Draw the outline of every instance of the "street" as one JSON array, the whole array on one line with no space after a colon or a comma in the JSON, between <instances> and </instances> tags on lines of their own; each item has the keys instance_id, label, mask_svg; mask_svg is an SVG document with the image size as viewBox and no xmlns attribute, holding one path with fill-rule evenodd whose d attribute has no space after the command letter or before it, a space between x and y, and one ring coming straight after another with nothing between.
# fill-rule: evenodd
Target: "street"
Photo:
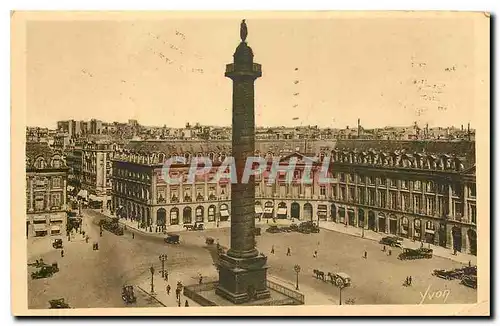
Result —
<instances>
[{"instance_id":1,"label":"street","mask_svg":"<svg viewBox=\"0 0 500 326\"><path fill-rule=\"evenodd\" d=\"M373 241L323 229L317 234L283 233L271 234L264 231L256 239L258 249L268 256L269 275L284 281L294 288L296 277L294 265L298 264L302 267L299 276L299 287L306 297L306 304L338 304L339 289L313 277L313 269L329 272L344 272L352 277L352 286L342 290L342 301L350 300L357 304L394 304L471 303L476 302L476 291L459 284L458 280L447 281L431 275L433 269L446 269L460 267L459 263L439 257L409 261L401 261L397 259L400 249L394 249L391 257L381 250L382 246ZM61 258L59 250L52 249L49 243L50 250L35 257L31 255L31 261L42 257L46 263L58 262L60 271L48 279L28 280L29 308L46 308L50 299L64 298L73 307L126 307L121 298L121 287L125 284L144 284L150 277L150 266L154 266L156 275L161 269L160 254L168 254L165 268L173 274L182 276L185 285L196 283L196 275L212 278L216 276L213 260L205 246L205 237L212 237L225 247L229 246L229 228L180 232L182 242L178 245L166 245L162 236L136 233L133 239L129 227L123 236L117 236L105 230L100 238L97 223L101 215L97 211L86 210L83 217L84 229L92 237L88 243L78 237L69 243L63 238L65 256ZM155 301L148 300L148 296L136 288L138 302L132 306L161 306ZM401 286L408 275L412 277L412 287ZM92 251L93 241L99 241L99 251ZM159 277L155 277L155 286L164 286ZM432 295L448 290L449 295ZM291 256L285 255L289 246L291 250ZM312 256L316 249L318 254L317 259ZM361 257L367 250L367 260ZM274 244L275 254L269 253ZM170 279L172 287L176 280ZM41 246L40 240L36 245Z\"/></svg>"}]
</instances>

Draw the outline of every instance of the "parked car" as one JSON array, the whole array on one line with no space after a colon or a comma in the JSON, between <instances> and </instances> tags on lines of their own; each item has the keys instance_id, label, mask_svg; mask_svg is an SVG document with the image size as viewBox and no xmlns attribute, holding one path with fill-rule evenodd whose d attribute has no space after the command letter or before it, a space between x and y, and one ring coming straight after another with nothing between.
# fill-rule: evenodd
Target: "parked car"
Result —
<instances>
[{"instance_id":1,"label":"parked car","mask_svg":"<svg viewBox=\"0 0 500 326\"><path fill-rule=\"evenodd\" d=\"M133 303L135 303L137 298L136 297L134 293L134 290L132 285L127 285L122 287L122 300L128 304Z\"/></svg>"},{"instance_id":2,"label":"parked car","mask_svg":"<svg viewBox=\"0 0 500 326\"><path fill-rule=\"evenodd\" d=\"M403 239L399 237L392 236L388 236L382 238L379 243L384 245L388 245L392 247L397 247L401 248L403 243Z\"/></svg>"},{"instance_id":3,"label":"parked car","mask_svg":"<svg viewBox=\"0 0 500 326\"><path fill-rule=\"evenodd\" d=\"M54 299L49 301L50 306L49 309L59 309L70 308L69 304L66 303L63 297L59 299Z\"/></svg>"},{"instance_id":4,"label":"parked car","mask_svg":"<svg viewBox=\"0 0 500 326\"><path fill-rule=\"evenodd\" d=\"M399 254L398 258L401 260L410 260L428 258L426 259L432 258L433 253L433 249L424 248L414 249L408 248L404 248L402 253Z\"/></svg>"},{"instance_id":5,"label":"parked car","mask_svg":"<svg viewBox=\"0 0 500 326\"><path fill-rule=\"evenodd\" d=\"M432 274L432 275L448 280L456 279L461 277L461 273L460 273L456 270L451 270L435 269Z\"/></svg>"},{"instance_id":6,"label":"parked car","mask_svg":"<svg viewBox=\"0 0 500 326\"><path fill-rule=\"evenodd\" d=\"M36 271L31 273L32 280L33 279L38 279L50 277L59 271L59 269L57 263L53 263L52 265L43 265L40 269Z\"/></svg>"},{"instance_id":7,"label":"parked car","mask_svg":"<svg viewBox=\"0 0 500 326\"><path fill-rule=\"evenodd\" d=\"M58 249L64 248L63 247L63 243L62 239L55 239L52 244L53 248Z\"/></svg>"},{"instance_id":8,"label":"parked car","mask_svg":"<svg viewBox=\"0 0 500 326\"><path fill-rule=\"evenodd\" d=\"M180 236L178 234L168 233L167 232L167 236L164 240L166 243L171 244L179 244L180 242Z\"/></svg>"},{"instance_id":9,"label":"parked car","mask_svg":"<svg viewBox=\"0 0 500 326\"><path fill-rule=\"evenodd\" d=\"M461 285L462 284L466 286L475 289L477 289L477 276L471 275L467 276L464 276L461 281Z\"/></svg>"},{"instance_id":10,"label":"parked car","mask_svg":"<svg viewBox=\"0 0 500 326\"><path fill-rule=\"evenodd\" d=\"M277 226L271 226L267 228L266 231L266 232L273 233L280 233L281 231L281 229Z\"/></svg>"}]
</instances>

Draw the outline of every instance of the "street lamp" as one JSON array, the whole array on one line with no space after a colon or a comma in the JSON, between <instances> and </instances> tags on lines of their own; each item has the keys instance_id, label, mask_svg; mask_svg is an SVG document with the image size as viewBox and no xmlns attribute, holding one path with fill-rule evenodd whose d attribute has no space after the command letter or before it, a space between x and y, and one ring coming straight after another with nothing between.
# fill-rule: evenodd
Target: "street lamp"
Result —
<instances>
[{"instance_id":1,"label":"street lamp","mask_svg":"<svg viewBox=\"0 0 500 326\"><path fill-rule=\"evenodd\" d=\"M153 266L150 267L151 277L151 295L154 295L154 273L155 271Z\"/></svg>"},{"instance_id":2,"label":"street lamp","mask_svg":"<svg viewBox=\"0 0 500 326\"><path fill-rule=\"evenodd\" d=\"M163 279L165 276L165 270L164 266L165 262L167 259L167 255L165 254L161 254L159 257L160 262L161 260L162 266L162 271L161 273Z\"/></svg>"},{"instance_id":3,"label":"street lamp","mask_svg":"<svg viewBox=\"0 0 500 326\"><path fill-rule=\"evenodd\" d=\"M339 287L339 305L342 305L342 291L345 286L343 283L337 287Z\"/></svg>"},{"instance_id":4,"label":"street lamp","mask_svg":"<svg viewBox=\"0 0 500 326\"><path fill-rule=\"evenodd\" d=\"M296 274L296 290L299 290L299 282L298 284L299 277L298 279L301 268L300 265L296 264L294 267L294 270Z\"/></svg>"}]
</instances>

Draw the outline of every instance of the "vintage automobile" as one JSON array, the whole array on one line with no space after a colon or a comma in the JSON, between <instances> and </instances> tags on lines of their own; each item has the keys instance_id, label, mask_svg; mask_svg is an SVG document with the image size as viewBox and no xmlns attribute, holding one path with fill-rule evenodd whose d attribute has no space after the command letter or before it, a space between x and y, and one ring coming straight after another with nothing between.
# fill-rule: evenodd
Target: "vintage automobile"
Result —
<instances>
[{"instance_id":1,"label":"vintage automobile","mask_svg":"<svg viewBox=\"0 0 500 326\"><path fill-rule=\"evenodd\" d=\"M36 271L31 273L32 280L33 279L38 279L50 277L59 271L59 269L57 263L53 263L52 265L45 265L41 266L39 270Z\"/></svg>"},{"instance_id":2,"label":"vintage automobile","mask_svg":"<svg viewBox=\"0 0 500 326\"><path fill-rule=\"evenodd\" d=\"M207 237L205 243L208 245L213 245L214 243L214 238L210 237Z\"/></svg>"},{"instance_id":3,"label":"vintage automobile","mask_svg":"<svg viewBox=\"0 0 500 326\"><path fill-rule=\"evenodd\" d=\"M271 233L278 233L282 232L280 228L277 226L273 225L269 227L266 230L266 232Z\"/></svg>"},{"instance_id":4,"label":"vintage automobile","mask_svg":"<svg viewBox=\"0 0 500 326\"><path fill-rule=\"evenodd\" d=\"M164 240L166 243L171 244L179 244L180 242L180 236L178 234L168 233L167 232L167 236Z\"/></svg>"},{"instance_id":5,"label":"vintage automobile","mask_svg":"<svg viewBox=\"0 0 500 326\"><path fill-rule=\"evenodd\" d=\"M399 237L392 236L388 236L382 238L379 243L384 245L388 245L392 247L397 247L401 248L403 239Z\"/></svg>"},{"instance_id":6,"label":"vintage automobile","mask_svg":"<svg viewBox=\"0 0 500 326\"><path fill-rule=\"evenodd\" d=\"M116 218L112 218L111 221L107 220L106 219L102 225L101 225L103 229L104 229L116 235L122 236L124 234L124 230L123 227L120 226L118 221L119 219L115 217ZM102 219L100 222L103 221Z\"/></svg>"},{"instance_id":7,"label":"vintage automobile","mask_svg":"<svg viewBox=\"0 0 500 326\"><path fill-rule=\"evenodd\" d=\"M55 239L52 244L53 248L58 249L64 248L63 247L63 243L62 239Z\"/></svg>"},{"instance_id":8,"label":"vintage automobile","mask_svg":"<svg viewBox=\"0 0 500 326\"><path fill-rule=\"evenodd\" d=\"M461 269L464 275L467 276L477 276L477 266L466 266L468 267L464 267Z\"/></svg>"},{"instance_id":9,"label":"vintage automobile","mask_svg":"<svg viewBox=\"0 0 500 326\"><path fill-rule=\"evenodd\" d=\"M477 276L471 275L467 275L469 276L464 276L461 281L461 285L462 284L466 286L475 289L477 289Z\"/></svg>"},{"instance_id":10,"label":"vintage automobile","mask_svg":"<svg viewBox=\"0 0 500 326\"><path fill-rule=\"evenodd\" d=\"M319 227L314 223L311 221L307 221L299 224L297 231L301 233L306 233L304 234L313 233L319 233L320 231Z\"/></svg>"},{"instance_id":11,"label":"vintage automobile","mask_svg":"<svg viewBox=\"0 0 500 326\"><path fill-rule=\"evenodd\" d=\"M134 290L132 285L124 285L122 289L122 300L128 304L135 303L137 299L134 293Z\"/></svg>"},{"instance_id":12,"label":"vintage automobile","mask_svg":"<svg viewBox=\"0 0 500 326\"><path fill-rule=\"evenodd\" d=\"M432 275L448 280L456 279L461 277L462 273L461 273L457 270L451 270L435 269L432 273Z\"/></svg>"},{"instance_id":13,"label":"vintage automobile","mask_svg":"<svg viewBox=\"0 0 500 326\"><path fill-rule=\"evenodd\" d=\"M49 309L65 309L70 308L69 304L66 303L63 297L59 299L54 299L49 301L50 306Z\"/></svg>"},{"instance_id":14,"label":"vintage automobile","mask_svg":"<svg viewBox=\"0 0 500 326\"><path fill-rule=\"evenodd\" d=\"M294 232L297 232L298 230L298 225L294 223L292 223L289 227L290 230Z\"/></svg>"},{"instance_id":15,"label":"vintage automobile","mask_svg":"<svg viewBox=\"0 0 500 326\"><path fill-rule=\"evenodd\" d=\"M351 277L345 273L341 272L337 273L334 273L328 272L327 276L330 278L330 282L338 287L347 287L351 285Z\"/></svg>"},{"instance_id":16,"label":"vintage automobile","mask_svg":"<svg viewBox=\"0 0 500 326\"><path fill-rule=\"evenodd\" d=\"M428 258L426 259L432 258L433 253L433 249L424 248L414 249L408 248L404 248L402 253L398 254L398 259L403 260L410 260Z\"/></svg>"}]
</instances>

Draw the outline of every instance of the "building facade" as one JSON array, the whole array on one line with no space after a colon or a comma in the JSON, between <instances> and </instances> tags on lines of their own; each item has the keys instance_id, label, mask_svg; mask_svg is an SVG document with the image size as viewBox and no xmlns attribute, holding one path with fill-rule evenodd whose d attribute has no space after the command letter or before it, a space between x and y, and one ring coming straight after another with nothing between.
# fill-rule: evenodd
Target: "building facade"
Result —
<instances>
[{"instance_id":1,"label":"building facade","mask_svg":"<svg viewBox=\"0 0 500 326\"><path fill-rule=\"evenodd\" d=\"M67 220L66 209L66 186L68 169L61 153L53 150L45 143L26 143L26 210L27 214L26 221L26 234L27 238L32 237L57 236L64 235L66 231L66 224Z\"/></svg>"},{"instance_id":2,"label":"building facade","mask_svg":"<svg viewBox=\"0 0 500 326\"><path fill-rule=\"evenodd\" d=\"M307 155L300 152L302 142L286 141L256 142L256 155L268 159L268 169L255 179L255 210L257 218L292 219L298 221L331 221L353 227L399 236L473 254L477 253L476 226L475 143L466 141L454 142L339 140L335 142L309 141ZM213 181L217 169L226 156L230 154L230 142L138 142L124 151L117 153L113 160L112 191L112 207L122 216L136 219L145 225L160 226L191 224L196 221L216 224L230 218L230 180ZM204 176L197 176L194 183L167 184L163 177L163 163L168 157L182 155L188 162L171 166L171 173L187 182L191 159L196 156L207 157L212 160L212 170ZM270 177L271 161L279 158L281 169L274 181ZM286 169L292 160L296 162L291 183L286 178ZM329 162L326 170L322 167L325 159ZM302 182L306 177L310 182ZM323 182L320 177L329 179Z\"/></svg>"}]
</instances>

